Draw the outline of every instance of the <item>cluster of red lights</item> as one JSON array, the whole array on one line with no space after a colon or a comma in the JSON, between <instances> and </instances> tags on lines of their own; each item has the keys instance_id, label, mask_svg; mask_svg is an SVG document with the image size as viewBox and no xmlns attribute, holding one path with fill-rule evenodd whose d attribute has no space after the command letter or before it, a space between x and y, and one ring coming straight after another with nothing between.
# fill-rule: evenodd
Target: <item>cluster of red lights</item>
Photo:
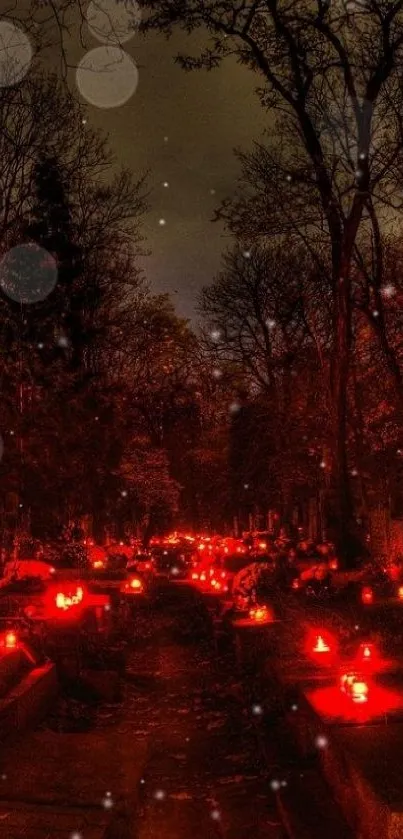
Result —
<instances>
[{"instance_id":1,"label":"cluster of red lights","mask_svg":"<svg viewBox=\"0 0 403 839\"><path fill-rule=\"evenodd\" d=\"M370 641L365 641L360 643L353 658L348 661L340 661L336 639L325 629L312 629L308 631L305 647L305 653L317 664L330 664L340 670L340 666L344 666L339 682L340 689L346 698L356 704L363 704L368 702L372 692L371 681L372 676L384 669L385 664L375 644Z\"/></svg>"}]
</instances>

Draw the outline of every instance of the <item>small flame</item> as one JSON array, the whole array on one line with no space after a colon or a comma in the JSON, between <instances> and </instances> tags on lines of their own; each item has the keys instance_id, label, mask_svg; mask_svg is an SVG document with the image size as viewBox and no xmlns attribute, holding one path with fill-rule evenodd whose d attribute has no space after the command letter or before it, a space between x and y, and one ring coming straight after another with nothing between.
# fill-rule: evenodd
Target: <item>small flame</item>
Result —
<instances>
[{"instance_id":1,"label":"small flame","mask_svg":"<svg viewBox=\"0 0 403 839\"><path fill-rule=\"evenodd\" d=\"M319 635L317 637L316 643L313 649L313 652L318 653L330 652L330 648L328 644L324 641L323 636Z\"/></svg>"},{"instance_id":2,"label":"small flame","mask_svg":"<svg viewBox=\"0 0 403 839\"><path fill-rule=\"evenodd\" d=\"M15 632L11 631L10 631L6 633L4 643L6 648L9 649L15 649L17 646L17 636Z\"/></svg>"}]
</instances>

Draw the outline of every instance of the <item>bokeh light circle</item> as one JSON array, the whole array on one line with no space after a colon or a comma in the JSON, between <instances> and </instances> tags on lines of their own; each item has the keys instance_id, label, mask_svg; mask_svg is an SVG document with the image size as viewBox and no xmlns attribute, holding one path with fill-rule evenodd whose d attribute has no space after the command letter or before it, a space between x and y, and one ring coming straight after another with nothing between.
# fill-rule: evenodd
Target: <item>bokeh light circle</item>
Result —
<instances>
[{"instance_id":1,"label":"bokeh light circle","mask_svg":"<svg viewBox=\"0 0 403 839\"><path fill-rule=\"evenodd\" d=\"M0 264L0 286L4 294L15 302L26 304L41 302L54 290L58 279L58 271L57 264L53 256L45 249L34 243L28 243L11 248L2 258Z\"/></svg>"},{"instance_id":2,"label":"bokeh light circle","mask_svg":"<svg viewBox=\"0 0 403 839\"><path fill-rule=\"evenodd\" d=\"M77 85L81 94L90 104L100 108L107 109L120 106L126 103L135 92L138 84L138 70L132 58L124 51L118 47L102 46L87 52L78 65L76 76Z\"/></svg>"},{"instance_id":3,"label":"bokeh light circle","mask_svg":"<svg viewBox=\"0 0 403 839\"><path fill-rule=\"evenodd\" d=\"M87 23L91 33L97 40L109 45L117 45L125 43L133 37L141 22L141 10L137 2L133 0L90 0L86 14Z\"/></svg>"},{"instance_id":4,"label":"bokeh light circle","mask_svg":"<svg viewBox=\"0 0 403 839\"><path fill-rule=\"evenodd\" d=\"M22 81L29 69L33 55L33 51L31 43L27 35L21 28L6 20L0 20L0 87L7 87L15 85Z\"/></svg>"}]
</instances>

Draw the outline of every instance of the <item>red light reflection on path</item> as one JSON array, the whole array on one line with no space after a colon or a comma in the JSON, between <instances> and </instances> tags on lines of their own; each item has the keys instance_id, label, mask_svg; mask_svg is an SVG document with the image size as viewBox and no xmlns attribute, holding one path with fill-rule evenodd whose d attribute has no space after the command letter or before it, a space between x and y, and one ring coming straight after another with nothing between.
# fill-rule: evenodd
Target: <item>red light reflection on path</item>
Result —
<instances>
[{"instance_id":1,"label":"red light reflection on path","mask_svg":"<svg viewBox=\"0 0 403 839\"><path fill-rule=\"evenodd\" d=\"M324 721L361 724L370 722L389 713L401 711L403 715L403 695L379 685L371 684L367 701L361 704L353 702L351 698L341 691L339 685L316 689L306 694L307 699L316 712L321 716Z\"/></svg>"}]
</instances>

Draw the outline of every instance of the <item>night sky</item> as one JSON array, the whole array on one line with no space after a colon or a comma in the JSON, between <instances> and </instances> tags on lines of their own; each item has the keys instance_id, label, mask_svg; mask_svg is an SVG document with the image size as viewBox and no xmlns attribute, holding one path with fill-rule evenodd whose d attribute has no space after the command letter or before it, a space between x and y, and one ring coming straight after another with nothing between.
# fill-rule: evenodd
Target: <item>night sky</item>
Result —
<instances>
[{"instance_id":1,"label":"night sky","mask_svg":"<svg viewBox=\"0 0 403 839\"><path fill-rule=\"evenodd\" d=\"M254 92L256 78L247 70L229 60L216 71L187 73L174 63L174 55L192 45L199 49L203 39L202 33L189 39L179 31L169 41L157 33L144 37L137 33L124 47L135 61L139 72L139 82L135 93L124 106L107 109L89 107L89 123L108 132L119 162L133 169L136 174L150 169L150 208L145 221L144 232L151 255L144 260L144 267L153 292L171 292L178 314L194 318L196 298L201 287L211 282L220 264L220 255L229 243L221 224L211 224L212 216L221 199L232 194L238 171L238 164L233 154L234 147L248 148L254 139L260 139L268 120ZM86 53L77 40L73 48L74 63L78 63ZM86 44L90 50L101 45L96 39L87 33ZM72 71L72 80L74 85L76 76Z\"/></svg>"}]
</instances>

